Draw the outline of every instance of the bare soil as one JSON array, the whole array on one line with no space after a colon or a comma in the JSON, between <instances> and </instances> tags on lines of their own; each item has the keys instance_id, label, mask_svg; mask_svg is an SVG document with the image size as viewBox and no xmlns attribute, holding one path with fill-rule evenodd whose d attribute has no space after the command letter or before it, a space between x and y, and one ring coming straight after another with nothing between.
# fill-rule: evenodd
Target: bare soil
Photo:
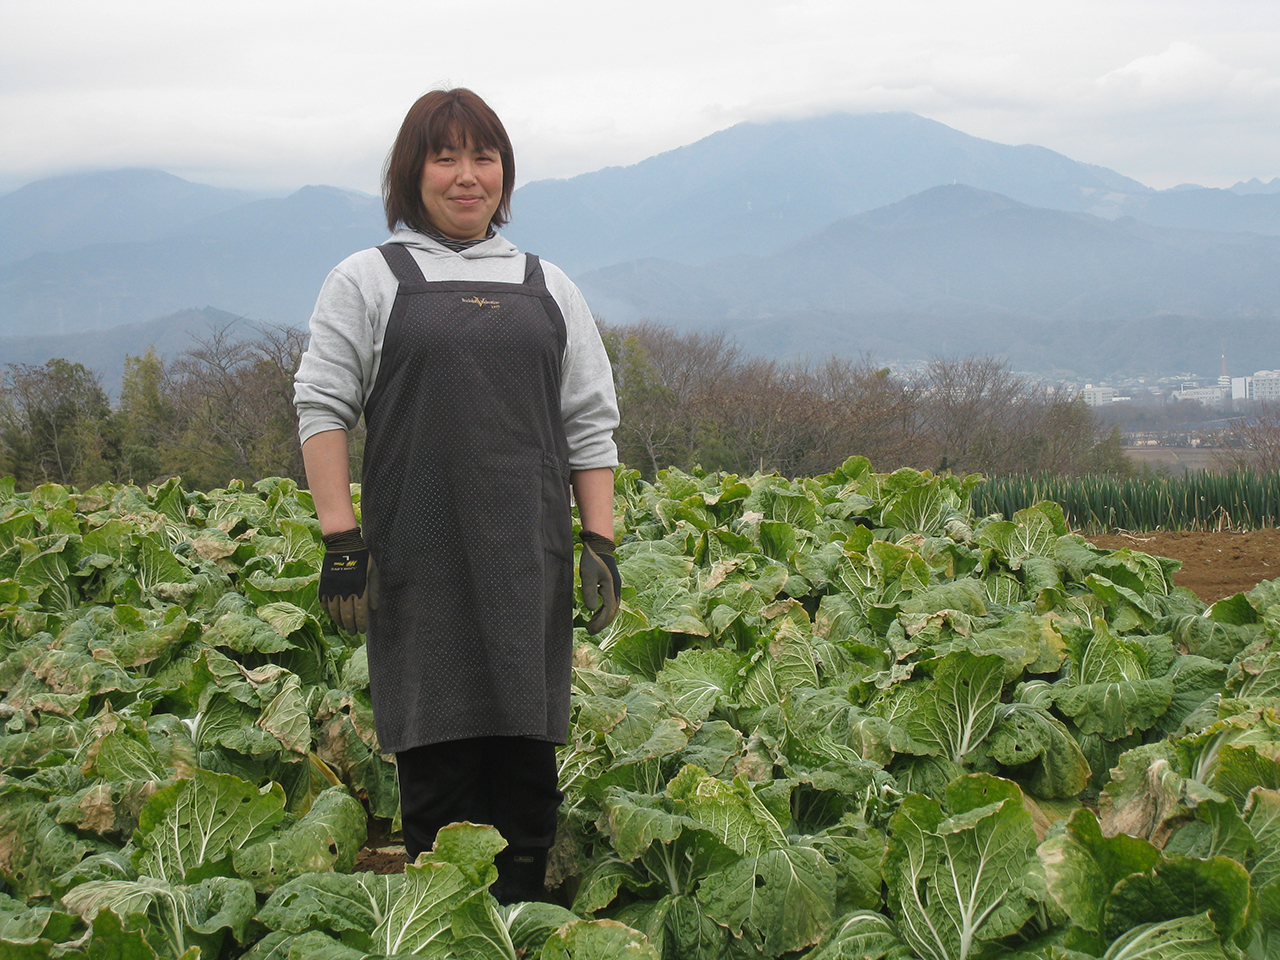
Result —
<instances>
[{"instance_id":1,"label":"bare soil","mask_svg":"<svg viewBox=\"0 0 1280 960\"><path fill-rule=\"evenodd\" d=\"M1087 537L1097 546L1107 549L1131 548L1146 553L1180 560L1183 568L1173 576L1175 585L1189 588L1206 604L1248 590L1260 582L1280 578L1280 529L1267 529L1243 533L1178 531L1133 534L1123 533Z\"/></svg>"},{"instance_id":2,"label":"bare soil","mask_svg":"<svg viewBox=\"0 0 1280 960\"><path fill-rule=\"evenodd\" d=\"M371 818L368 825L368 838L359 853L353 868L354 872L371 872L381 875L403 873L406 865L404 845L398 839L390 836L390 822Z\"/></svg>"}]
</instances>

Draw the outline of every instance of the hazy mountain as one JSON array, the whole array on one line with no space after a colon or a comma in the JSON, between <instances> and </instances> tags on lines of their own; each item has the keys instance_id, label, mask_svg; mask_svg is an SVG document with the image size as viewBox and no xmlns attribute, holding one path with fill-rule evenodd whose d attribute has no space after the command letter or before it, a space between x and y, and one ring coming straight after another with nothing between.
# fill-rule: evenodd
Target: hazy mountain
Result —
<instances>
[{"instance_id":1,"label":"hazy mountain","mask_svg":"<svg viewBox=\"0 0 1280 960\"><path fill-rule=\"evenodd\" d=\"M1230 188L1231 192L1241 195L1256 194L1280 193L1280 177L1274 177L1268 182L1264 182L1255 177L1247 181L1238 182Z\"/></svg>"},{"instance_id":2,"label":"hazy mountain","mask_svg":"<svg viewBox=\"0 0 1280 960\"><path fill-rule=\"evenodd\" d=\"M186 225L253 200L251 193L224 189L191 182L158 170L124 169L112 171L67 175L36 181L0 198L0 263L15 262L36 252L67 252L91 244L146 241L169 235Z\"/></svg>"},{"instance_id":3,"label":"hazy mountain","mask_svg":"<svg viewBox=\"0 0 1280 960\"><path fill-rule=\"evenodd\" d=\"M649 256L698 265L730 255L772 253L840 218L889 204L937 185L957 182L997 192L1037 206L1076 211L1117 212L1118 197L1153 192L1142 184L1105 168L1081 163L1037 145L1009 146L977 138L912 113L834 114L806 120L744 123L628 167L613 167L569 179L536 181L518 189L513 199L513 223L504 232L523 248L539 253L572 273Z\"/></svg>"},{"instance_id":4,"label":"hazy mountain","mask_svg":"<svg viewBox=\"0 0 1280 960\"><path fill-rule=\"evenodd\" d=\"M821 311L799 311L762 320L724 320L709 326L713 329L724 329L746 353L778 358L821 358L829 355L854 356L869 354L879 361L911 362L944 355L991 354L1007 357L1013 369L1072 379L1104 379L1115 376L1164 376L1181 369L1217 376L1219 356L1225 355L1232 375L1242 376L1260 369L1280 369L1280 343L1274 319L1226 319L1207 324L1202 318L1167 315L1126 320L1050 320L1005 314L950 317L906 311L852 315ZM672 324L686 330L688 324Z\"/></svg>"},{"instance_id":5,"label":"hazy mountain","mask_svg":"<svg viewBox=\"0 0 1280 960\"><path fill-rule=\"evenodd\" d=\"M104 328L170 313L196 305L211 304L234 313L272 322L305 323L327 271L351 253L387 238L379 199L330 187L305 187L287 198L253 201L182 227L163 239L131 243L105 243L57 253L38 253L0 268L0 336L24 336L33 332L60 333Z\"/></svg>"},{"instance_id":6,"label":"hazy mountain","mask_svg":"<svg viewBox=\"0 0 1280 960\"><path fill-rule=\"evenodd\" d=\"M508 237L571 271L598 312L617 322L645 316L689 326L733 323L749 349L790 355L826 344L845 353L870 343L883 358L959 349L1003 352L1040 365L1085 356L1101 342L1120 350L1123 330L1140 346L1150 316L1176 315L1183 338L1210 321L1222 337L1231 318L1266 318L1273 325L1247 329L1269 349L1280 298L1280 178L1215 190L1189 184L1159 193L1106 168L1084 164L1041 147L994 144L912 114L898 112L740 125L628 167L528 184L516 192ZM182 180L157 171L129 170L42 180L0 198L0 338L77 334L77 341L107 345L82 334L205 306L268 322L305 323L325 275L340 259L386 238L379 198L329 187L307 187L285 198L263 200ZM40 356L0 340L0 363ZM1061 337L1051 332L1096 320L1110 325Z\"/></svg>"},{"instance_id":7,"label":"hazy mountain","mask_svg":"<svg viewBox=\"0 0 1280 960\"><path fill-rule=\"evenodd\" d=\"M1254 179L1259 189L1221 189L1194 187L1127 196L1121 206L1123 213L1155 226L1233 232L1252 232L1280 236L1280 178L1276 178L1274 191Z\"/></svg>"},{"instance_id":8,"label":"hazy mountain","mask_svg":"<svg viewBox=\"0 0 1280 960\"><path fill-rule=\"evenodd\" d=\"M760 320L807 310L846 315L908 311L943 317L1006 316L1119 320L1168 313L1209 318L1280 316L1280 239L1253 235L1158 229L1127 218L1113 222L1089 215L1034 208L999 195L959 185L937 187L883 208L843 219L772 256L726 258L701 267L654 259L639 260L586 273L578 279L594 309L617 321L644 317L706 324L730 319Z\"/></svg>"},{"instance_id":9,"label":"hazy mountain","mask_svg":"<svg viewBox=\"0 0 1280 960\"><path fill-rule=\"evenodd\" d=\"M233 339L248 339L262 331L258 324L214 308L208 307L200 310L192 309L148 321L121 325L108 330L82 332L71 334L0 338L0 364L14 363L40 365L55 357L82 364L102 376L104 387L111 396L118 395L126 356L143 356L150 347L162 358L171 360L196 345L197 339L207 339L212 332L225 329Z\"/></svg>"}]
</instances>

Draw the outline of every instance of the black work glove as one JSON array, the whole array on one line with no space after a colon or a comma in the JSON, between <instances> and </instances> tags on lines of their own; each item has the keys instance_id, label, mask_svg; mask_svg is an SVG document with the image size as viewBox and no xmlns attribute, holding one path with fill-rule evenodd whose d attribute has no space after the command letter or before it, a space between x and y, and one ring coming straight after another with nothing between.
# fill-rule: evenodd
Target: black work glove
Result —
<instances>
[{"instance_id":1,"label":"black work glove","mask_svg":"<svg viewBox=\"0 0 1280 960\"><path fill-rule=\"evenodd\" d=\"M586 627L589 634L596 635L612 622L618 613L621 587L621 580L614 555L615 545L612 539L583 529L579 536L583 546L579 567L579 572L583 597L588 610L595 611Z\"/></svg>"},{"instance_id":2,"label":"black work glove","mask_svg":"<svg viewBox=\"0 0 1280 960\"><path fill-rule=\"evenodd\" d=\"M370 565L369 551L358 528L323 536L326 553L321 564L318 588L320 605L339 626L349 633L362 633L366 631L369 593Z\"/></svg>"}]
</instances>

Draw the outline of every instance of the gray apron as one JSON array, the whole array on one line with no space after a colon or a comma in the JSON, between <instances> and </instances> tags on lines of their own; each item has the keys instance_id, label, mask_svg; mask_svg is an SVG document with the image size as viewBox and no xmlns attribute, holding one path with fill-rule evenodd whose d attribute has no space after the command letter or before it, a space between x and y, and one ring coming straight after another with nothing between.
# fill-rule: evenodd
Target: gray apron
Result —
<instances>
[{"instance_id":1,"label":"gray apron","mask_svg":"<svg viewBox=\"0 0 1280 960\"><path fill-rule=\"evenodd\" d=\"M523 283L427 281L404 246L390 243L379 248L400 283L384 336L379 374L364 411L367 427L361 501L363 529L380 576L377 606L370 614L367 642L375 726L383 751L395 752L430 743L483 736L522 736L564 744L567 735L572 642L573 560L567 447L560 409L561 364L567 338L564 318L547 289L539 259L527 254Z\"/></svg>"}]
</instances>

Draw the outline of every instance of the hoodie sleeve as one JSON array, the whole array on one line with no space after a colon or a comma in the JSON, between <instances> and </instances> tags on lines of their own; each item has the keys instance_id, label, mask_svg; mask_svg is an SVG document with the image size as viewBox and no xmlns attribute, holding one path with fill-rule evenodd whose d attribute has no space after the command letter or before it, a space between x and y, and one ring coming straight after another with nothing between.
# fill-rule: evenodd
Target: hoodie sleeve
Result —
<instances>
[{"instance_id":1,"label":"hoodie sleeve","mask_svg":"<svg viewBox=\"0 0 1280 960\"><path fill-rule=\"evenodd\" d=\"M375 342L378 325L377 305L368 299L361 287L344 268L345 262L332 271L324 282L310 322L310 340L295 377L295 404L299 419L299 437L303 443L312 435L334 429L353 430L362 412L364 400L373 382L380 343Z\"/></svg>"},{"instance_id":2,"label":"hoodie sleeve","mask_svg":"<svg viewBox=\"0 0 1280 960\"><path fill-rule=\"evenodd\" d=\"M592 314L580 291L559 269L544 261L544 273L549 289L560 308L566 323L567 341L562 372L561 411L570 453L570 469L578 470L617 466L618 460L613 433L620 422L611 365Z\"/></svg>"}]
</instances>

